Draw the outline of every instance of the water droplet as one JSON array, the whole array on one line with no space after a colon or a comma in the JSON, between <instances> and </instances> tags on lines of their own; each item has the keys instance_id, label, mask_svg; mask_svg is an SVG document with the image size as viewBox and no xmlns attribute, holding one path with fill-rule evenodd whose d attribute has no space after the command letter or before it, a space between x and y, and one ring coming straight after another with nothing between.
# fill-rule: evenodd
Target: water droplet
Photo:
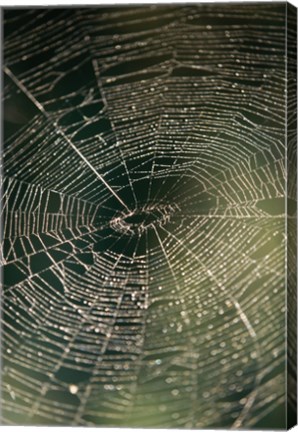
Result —
<instances>
[{"instance_id":1,"label":"water droplet","mask_svg":"<svg viewBox=\"0 0 298 432\"><path fill-rule=\"evenodd\" d=\"M165 412L167 408L166 407L165 405L160 405L159 408L160 413L161 412Z\"/></svg>"},{"instance_id":2,"label":"water droplet","mask_svg":"<svg viewBox=\"0 0 298 432\"><path fill-rule=\"evenodd\" d=\"M111 384L108 384L104 385L104 387L105 390L113 391L115 388L115 386Z\"/></svg>"},{"instance_id":3,"label":"water droplet","mask_svg":"<svg viewBox=\"0 0 298 432\"><path fill-rule=\"evenodd\" d=\"M257 357L257 353L258 352L254 351L250 354L250 356L252 359L256 359Z\"/></svg>"},{"instance_id":4,"label":"water droplet","mask_svg":"<svg viewBox=\"0 0 298 432\"><path fill-rule=\"evenodd\" d=\"M69 392L72 394L76 394L78 391L78 386L73 384L70 384L69 387Z\"/></svg>"}]
</instances>

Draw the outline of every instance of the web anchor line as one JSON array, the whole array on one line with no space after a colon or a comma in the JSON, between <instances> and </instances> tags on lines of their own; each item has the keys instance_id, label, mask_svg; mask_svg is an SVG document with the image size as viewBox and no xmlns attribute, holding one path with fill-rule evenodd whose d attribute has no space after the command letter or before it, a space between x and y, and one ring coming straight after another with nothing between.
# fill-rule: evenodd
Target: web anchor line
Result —
<instances>
[{"instance_id":1,"label":"web anchor line","mask_svg":"<svg viewBox=\"0 0 298 432\"><path fill-rule=\"evenodd\" d=\"M20 89L42 113L49 121L51 121L59 133L84 162L94 173L98 179L102 182L111 193L121 204L128 212L130 209L113 189L106 181L101 174L98 173L98 172L81 152L72 142L66 135L60 127L56 121L53 121L42 105L28 90L16 76L12 72L8 67L4 66L3 69L4 71L13 81Z\"/></svg>"}]
</instances>

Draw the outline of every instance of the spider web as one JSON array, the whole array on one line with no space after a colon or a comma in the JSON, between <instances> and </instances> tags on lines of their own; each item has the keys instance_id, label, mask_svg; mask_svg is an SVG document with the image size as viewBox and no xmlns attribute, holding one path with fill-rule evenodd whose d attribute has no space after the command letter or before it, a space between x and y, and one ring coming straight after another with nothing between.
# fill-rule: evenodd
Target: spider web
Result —
<instances>
[{"instance_id":1,"label":"spider web","mask_svg":"<svg viewBox=\"0 0 298 432\"><path fill-rule=\"evenodd\" d=\"M58 9L4 10L4 109L5 131L3 197L3 255L4 271L2 349L2 421L6 424L48 424L194 428L217 427L259 427L270 424L269 416L275 427L284 427L285 379L285 284L285 123L285 5L207 5Z\"/></svg>"}]
</instances>

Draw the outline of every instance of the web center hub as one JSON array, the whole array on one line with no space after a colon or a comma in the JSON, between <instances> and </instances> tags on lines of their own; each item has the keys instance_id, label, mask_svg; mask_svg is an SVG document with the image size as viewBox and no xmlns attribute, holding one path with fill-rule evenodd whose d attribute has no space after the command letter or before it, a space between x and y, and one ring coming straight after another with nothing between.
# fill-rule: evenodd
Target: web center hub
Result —
<instances>
[{"instance_id":1,"label":"web center hub","mask_svg":"<svg viewBox=\"0 0 298 432\"><path fill-rule=\"evenodd\" d=\"M153 229L155 225L156 226L160 226L165 224L170 221L171 217L176 210L177 212L178 206L174 205L154 205L150 206L146 206L141 208L138 208L128 213L123 213L118 216L114 217L111 221L110 226L115 230L124 234L140 234L149 229Z\"/></svg>"}]
</instances>

